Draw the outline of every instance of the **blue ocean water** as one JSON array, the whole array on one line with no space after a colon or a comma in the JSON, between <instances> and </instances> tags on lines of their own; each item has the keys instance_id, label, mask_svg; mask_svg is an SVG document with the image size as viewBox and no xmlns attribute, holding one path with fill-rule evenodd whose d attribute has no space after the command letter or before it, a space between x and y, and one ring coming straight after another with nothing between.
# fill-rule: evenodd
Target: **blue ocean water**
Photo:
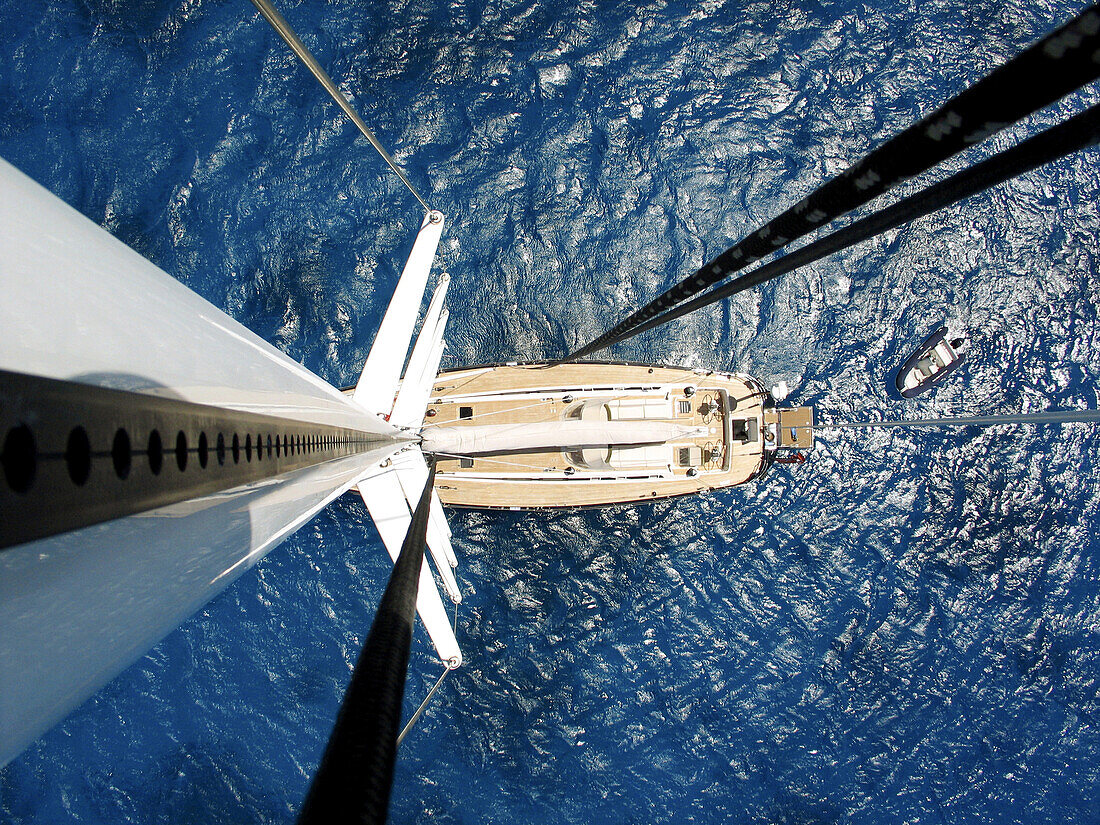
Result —
<instances>
[{"instance_id":1,"label":"blue ocean water","mask_svg":"<svg viewBox=\"0 0 1100 825\"><path fill-rule=\"evenodd\" d=\"M570 514L451 513L466 600L458 615L467 664L451 678L399 755L393 822L572 822L919 823L1100 821L1100 486L1094 430L1073 426L990 430L823 432L811 460L745 487L688 500ZM664 288L1082 7L1068 2L698 2L287 0L279 8L450 223L440 254L452 278L447 365L560 356ZM339 386L355 380L419 222L419 209L244 0L0 0L0 154L219 307ZM615 349L618 357L749 371L834 420L1097 407L1100 154L1093 149ZM0 822L293 822L390 566L360 500L343 497L0 773ZM888 397L883 377L935 323L948 318L972 334L971 363L933 395L905 403ZM1099 97L1094 88L991 141L998 149ZM440 671L419 637L406 706L410 714Z\"/></svg>"}]
</instances>

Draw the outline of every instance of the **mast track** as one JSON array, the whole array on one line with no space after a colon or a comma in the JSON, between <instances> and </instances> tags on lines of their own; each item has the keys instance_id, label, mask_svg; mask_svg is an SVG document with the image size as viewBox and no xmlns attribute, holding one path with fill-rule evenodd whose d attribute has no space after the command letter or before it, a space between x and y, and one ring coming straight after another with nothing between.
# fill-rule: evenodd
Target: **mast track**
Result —
<instances>
[{"instance_id":1,"label":"mast track","mask_svg":"<svg viewBox=\"0 0 1100 825\"><path fill-rule=\"evenodd\" d=\"M376 433L195 403L166 397L0 370L0 550L57 534L191 500L211 497L244 485L272 481L294 472L371 450L383 442Z\"/></svg>"}]
</instances>

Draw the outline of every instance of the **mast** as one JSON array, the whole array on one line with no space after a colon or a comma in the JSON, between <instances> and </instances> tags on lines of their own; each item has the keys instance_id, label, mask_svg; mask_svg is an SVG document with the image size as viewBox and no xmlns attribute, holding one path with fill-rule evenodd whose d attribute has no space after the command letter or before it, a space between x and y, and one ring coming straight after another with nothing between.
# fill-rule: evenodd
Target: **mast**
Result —
<instances>
[{"instance_id":1,"label":"mast","mask_svg":"<svg viewBox=\"0 0 1100 825\"><path fill-rule=\"evenodd\" d=\"M413 424L421 420L443 347L443 286L416 371L396 390L443 225L443 213L433 211L269 2L252 0L414 195L427 213L354 396L345 395L179 283L9 165L0 160L0 253L8 299L0 307L0 465L0 766L96 691L333 499L357 486L395 560L412 518L411 482L428 475ZM415 606L441 659L451 669L463 659L429 568L421 560ZM448 528L429 480L423 496L428 545L453 602L460 601ZM397 397L402 427L389 424Z\"/></svg>"},{"instance_id":2,"label":"mast","mask_svg":"<svg viewBox=\"0 0 1100 825\"><path fill-rule=\"evenodd\" d=\"M6 762L264 556L272 547L410 439L192 292L6 163L0 161L0 249L7 300L0 302L0 464L0 725L0 765ZM95 510L88 501L127 508L126 512ZM129 443L124 456L118 445L122 431Z\"/></svg>"}]
</instances>

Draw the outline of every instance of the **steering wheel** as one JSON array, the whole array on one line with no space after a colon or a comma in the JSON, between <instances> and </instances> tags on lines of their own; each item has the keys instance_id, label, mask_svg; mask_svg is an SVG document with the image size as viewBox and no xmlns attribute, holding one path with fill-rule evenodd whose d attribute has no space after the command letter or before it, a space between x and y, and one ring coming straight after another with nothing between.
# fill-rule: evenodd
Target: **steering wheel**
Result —
<instances>
[{"instance_id":1,"label":"steering wheel","mask_svg":"<svg viewBox=\"0 0 1100 825\"><path fill-rule=\"evenodd\" d=\"M707 393L703 398L699 408L704 422L709 423L715 420L716 416L721 412L720 400L712 393Z\"/></svg>"},{"instance_id":2,"label":"steering wheel","mask_svg":"<svg viewBox=\"0 0 1100 825\"><path fill-rule=\"evenodd\" d=\"M716 442L707 442L704 447L703 462L704 469L714 469L719 463L721 456L721 446Z\"/></svg>"}]
</instances>

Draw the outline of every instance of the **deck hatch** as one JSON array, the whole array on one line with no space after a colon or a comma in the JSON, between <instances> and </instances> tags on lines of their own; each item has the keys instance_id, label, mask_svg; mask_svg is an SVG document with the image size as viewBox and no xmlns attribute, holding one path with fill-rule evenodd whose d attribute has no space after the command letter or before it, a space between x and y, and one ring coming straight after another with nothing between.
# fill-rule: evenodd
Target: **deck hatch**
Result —
<instances>
[{"instance_id":1,"label":"deck hatch","mask_svg":"<svg viewBox=\"0 0 1100 825\"><path fill-rule=\"evenodd\" d=\"M747 419L733 419L731 423L731 437L735 440L742 442L743 444L752 443L756 443L759 439L759 432L757 418L749 418Z\"/></svg>"}]
</instances>

